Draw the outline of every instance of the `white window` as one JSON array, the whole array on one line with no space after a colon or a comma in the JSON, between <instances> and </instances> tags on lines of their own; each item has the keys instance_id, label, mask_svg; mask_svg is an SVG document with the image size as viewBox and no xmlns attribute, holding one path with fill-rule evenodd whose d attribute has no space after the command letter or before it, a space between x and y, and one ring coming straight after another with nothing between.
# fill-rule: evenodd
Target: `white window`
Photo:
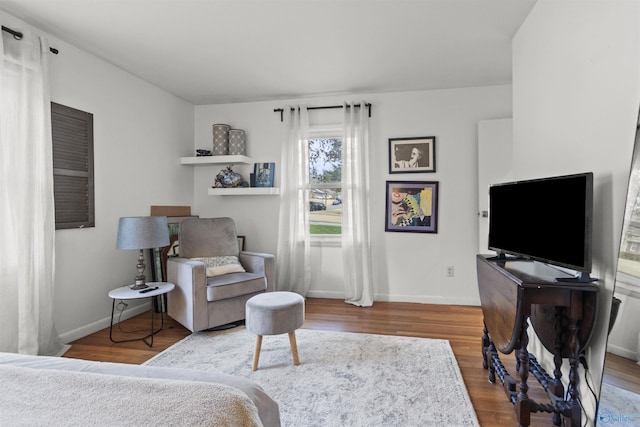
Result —
<instances>
[{"instance_id":1,"label":"white window","mask_svg":"<svg viewBox=\"0 0 640 427\"><path fill-rule=\"evenodd\" d=\"M309 180L310 184L309 207L310 233L316 242L338 242L342 231L342 142L341 129L334 129L330 131L325 129L312 131L309 138Z\"/></svg>"}]
</instances>

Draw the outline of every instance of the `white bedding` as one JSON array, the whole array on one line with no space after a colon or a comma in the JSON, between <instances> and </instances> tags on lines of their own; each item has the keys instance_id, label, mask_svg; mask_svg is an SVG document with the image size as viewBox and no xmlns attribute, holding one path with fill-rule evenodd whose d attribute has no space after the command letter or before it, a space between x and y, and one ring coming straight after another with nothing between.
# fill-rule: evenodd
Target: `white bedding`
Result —
<instances>
[{"instance_id":1,"label":"white bedding","mask_svg":"<svg viewBox=\"0 0 640 427\"><path fill-rule=\"evenodd\" d=\"M64 358L19 355L0 352L0 425L154 425L158 426L165 425L280 426L278 405L250 380L223 374L215 374L191 370L96 362Z\"/></svg>"}]
</instances>

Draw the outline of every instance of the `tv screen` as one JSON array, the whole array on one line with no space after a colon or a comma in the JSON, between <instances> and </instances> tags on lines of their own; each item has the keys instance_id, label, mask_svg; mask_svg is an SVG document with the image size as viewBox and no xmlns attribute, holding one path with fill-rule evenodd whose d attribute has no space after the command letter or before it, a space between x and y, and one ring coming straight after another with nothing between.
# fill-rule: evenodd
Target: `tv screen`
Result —
<instances>
[{"instance_id":1,"label":"tv screen","mask_svg":"<svg viewBox=\"0 0 640 427\"><path fill-rule=\"evenodd\" d=\"M489 187L489 249L494 250L501 254L508 254L532 259L586 273L591 272L591 246L593 199L593 173L588 173L496 184Z\"/></svg>"}]
</instances>

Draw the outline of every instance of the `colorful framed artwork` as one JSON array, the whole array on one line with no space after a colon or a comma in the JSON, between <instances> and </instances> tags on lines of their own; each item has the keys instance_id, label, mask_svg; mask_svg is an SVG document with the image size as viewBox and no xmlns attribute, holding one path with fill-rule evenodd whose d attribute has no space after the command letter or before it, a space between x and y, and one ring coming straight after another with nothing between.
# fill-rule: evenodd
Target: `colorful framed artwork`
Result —
<instances>
[{"instance_id":1,"label":"colorful framed artwork","mask_svg":"<svg viewBox=\"0 0 640 427\"><path fill-rule=\"evenodd\" d=\"M389 138L389 173L415 173L436 172L435 157L435 136L427 137L395 138Z\"/></svg>"},{"instance_id":2,"label":"colorful framed artwork","mask_svg":"<svg viewBox=\"0 0 640 427\"><path fill-rule=\"evenodd\" d=\"M437 209L438 205L439 182L411 181L386 181L386 202L385 231L398 232L437 233L438 219Z\"/></svg>"}]
</instances>

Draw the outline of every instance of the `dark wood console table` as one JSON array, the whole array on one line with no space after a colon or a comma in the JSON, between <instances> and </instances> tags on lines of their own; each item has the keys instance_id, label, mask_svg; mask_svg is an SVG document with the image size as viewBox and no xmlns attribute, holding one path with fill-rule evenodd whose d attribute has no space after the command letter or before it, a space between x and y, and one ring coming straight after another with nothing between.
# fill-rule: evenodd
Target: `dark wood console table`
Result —
<instances>
[{"instance_id":1,"label":"dark wood console table","mask_svg":"<svg viewBox=\"0 0 640 427\"><path fill-rule=\"evenodd\" d=\"M555 278L571 278L568 274L542 263L526 260L494 260L488 256L478 255L476 260L479 290L485 325L482 339L483 355L483 367L489 370L489 381L495 382L496 373L503 384L506 395L513 404L520 426L529 426L531 413L542 412L552 413L554 423L559 426L564 416L566 426L581 427L581 410L577 394L579 357L581 352L588 344L596 317L598 284L592 283L557 282ZM554 369L552 378L527 349L529 340L527 330L528 318L543 345L554 356ZM550 403L540 403L529 398L527 381L529 373L533 374L549 396ZM516 350L516 368L518 372L518 383L507 371L499 358L498 352L508 354ZM569 359L568 398L565 397L561 368L564 358Z\"/></svg>"}]
</instances>

